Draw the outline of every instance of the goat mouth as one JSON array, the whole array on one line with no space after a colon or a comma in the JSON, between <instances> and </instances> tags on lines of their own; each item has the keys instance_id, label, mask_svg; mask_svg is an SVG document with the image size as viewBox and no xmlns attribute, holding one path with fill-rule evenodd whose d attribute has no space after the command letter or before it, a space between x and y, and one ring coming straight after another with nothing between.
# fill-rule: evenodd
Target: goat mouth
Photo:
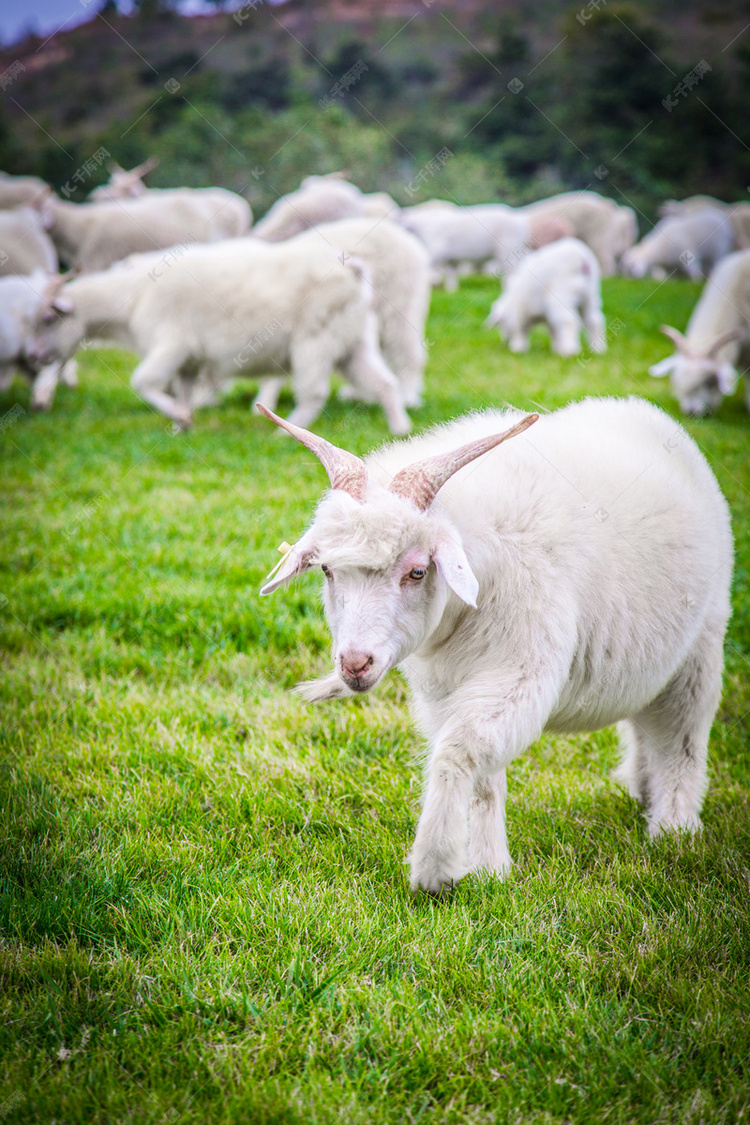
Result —
<instances>
[{"instance_id":1,"label":"goat mouth","mask_svg":"<svg viewBox=\"0 0 750 1125\"><path fill-rule=\"evenodd\" d=\"M345 676L343 672L339 672L340 677L349 688L356 693L363 694L371 690L382 679L383 670L378 670L374 672L369 668L367 673L360 676Z\"/></svg>"}]
</instances>

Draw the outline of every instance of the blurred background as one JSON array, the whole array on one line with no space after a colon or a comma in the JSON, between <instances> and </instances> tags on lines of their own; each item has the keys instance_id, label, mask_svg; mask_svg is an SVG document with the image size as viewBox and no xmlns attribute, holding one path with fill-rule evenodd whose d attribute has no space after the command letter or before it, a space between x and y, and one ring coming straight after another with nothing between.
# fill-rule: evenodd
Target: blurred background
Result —
<instances>
[{"instance_id":1,"label":"blurred background","mask_svg":"<svg viewBox=\"0 0 750 1125\"><path fill-rule=\"evenodd\" d=\"M82 199L108 176L102 153L128 167L156 154L162 162L148 182L153 186L220 184L246 195L258 215L310 173L344 169L362 190L387 190L402 205L440 196L465 204L497 200L517 205L568 188L591 188L637 208L642 220L653 221L663 199L704 192L728 200L750 200L750 4L712 0L652 0L646 5L589 0L583 4L423 0L298 0L272 4L253 0L242 7L170 0L41 0L22 4L4 4L0 66L0 167L11 173L36 173L73 199Z\"/></svg>"}]
</instances>

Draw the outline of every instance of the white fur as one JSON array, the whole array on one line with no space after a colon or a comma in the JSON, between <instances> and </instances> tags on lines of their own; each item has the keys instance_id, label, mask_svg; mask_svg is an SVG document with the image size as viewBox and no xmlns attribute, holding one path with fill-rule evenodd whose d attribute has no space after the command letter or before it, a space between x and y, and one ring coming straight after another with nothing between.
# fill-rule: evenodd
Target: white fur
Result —
<instances>
[{"instance_id":1,"label":"white fur","mask_svg":"<svg viewBox=\"0 0 750 1125\"><path fill-rule=\"evenodd\" d=\"M685 334L686 346L650 368L650 375L660 377L670 374L672 387L685 414L704 415L715 410L725 394L733 393L740 369L745 375L750 365L750 250L743 250L725 257L712 272L693 311ZM721 337L735 332L737 336L713 352L712 347ZM747 404L750 411L750 383L747 383Z\"/></svg>"},{"instance_id":2,"label":"white fur","mask_svg":"<svg viewBox=\"0 0 750 1125\"><path fill-rule=\"evenodd\" d=\"M44 228L43 220L38 210L31 207L22 207L16 209L0 210L0 276L15 275L28 275L37 270L44 270L50 273L57 273L58 263L54 246Z\"/></svg>"},{"instance_id":3,"label":"white fur","mask_svg":"<svg viewBox=\"0 0 750 1125\"><path fill-rule=\"evenodd\" d=\"M734 233L729 213L719 208L706 206L699 208L689 208L677 214L670 214L660 220L642 240L623 255L622 269L625 274L634 277L652 276L661 277L676 270L684 273L692 280L700 280L724 257L731 252L734 244Z\"/></svg>"},{"instance_id":4,"label":"white fur","mask_svg":"<svg viewBox=\"0 0 750 1125\"><path fill-rule=\"evenodd\" d=\"M620 258L637 238L637 221L632 208L619 206L612 200L590 191L562 193L527 205L520 210L537 221L561 219L570 225L569 233L584 242L596 255L600 265L602 276L610 276L615 273Z\"/></svg>"},{"instance_id":5,"label":"white fur","mask_svg":"<svg viewBox=\"0 0 750 1125\"><path fill-rule=\"evenodd\" d=\"M59 376L68 385L76 385L76 370L73 362L66 365L60 372L55 365L53 383L50 391L51 372L48 367L40 367L31 362L27 352L28 339L33 323L43 307L42 296L50 280L46 270L38 270L28 275L0 277L0 389L7 389L18 370L32 383L31 409L48 409Z\"/></svg>"},{"instance_id":6,"label":"white fur","mask_svg":"<svg viewBox=\"0 0 750 1125\"><path fill-rule=\"evenodd\" d=\"M218 188L194 189L181 188L161 191L151 189L139 198L116 201L79 204L54 199L49 202L47 209L50 225L50 235L62 260L85 273L102 270L132 253L147 252L174 246L217 241L245 234L250 227L251 213L246 201L234 193Z\"/></svg>"},{"instance_id":7,"label":"white fur","mask_svg":"<svg viewBox=\"0 0 750 1125\"><path fill-rule=\"evenodd\" d=\"M322 223L334 222L342 219L362 217L366 213L367 197L356 187L334 174L327 176L308 176L296 191L280 197L256 225L253 232L255 236L269 242L283 241Z\"/></svg>"},{"instance_id":8,"label":"white fur","mask_svg":"<svg viewBox=\"0 0 750 1125\"><path fill-rule=\"evenodd\" d=\"M136 255L104 272L82 276L68 283L58 297L57 307L72 306L72 311L62 311L50 324L38 319L30 348L39 362L63 361L73 354L83 338L109 338L143 357L132 375L131 384L142 398L184 428L191 423L190 403L180 402L171 390L180 375L192 380L202 368L216 385L244 373L290 372L296 405L290 420L309 427L325 404L332 368L337 367L360 388L383 405L393 433L404 433L410 428L396 380L379 351L366 267L353 259L345 266L315 245L297 246L286 243L274 247L248 237L206 247L191 247L167 257L159 253Z\"/></svg>"},{"instance_id":9,"label":"white fur","mask_svg":"<svg viewBox=\"0 0 750 1125\"><path fill-rule=\"evenodd\" d=\"M423 808L410 858L412 887L439 893L475 866L501 874L510 866L503 816L505 767L544 731L587 732L622 720L629 731L624 769L633 793L643 802L651 835L666 829L697 830L706 776L707 738L720 690L732 563L732 542L727 505L702 454L678 423L644 400L590 399L542 417L535 426L456 473L425 513L385 488L403 466L507 428L519 414L494 412L472 415L419 437L379 449L366 459L370 481L363 504L336 490L323 496L311 526L262 593L268 593L311 566L326 565L324 603L333 638L334 672L306 693L313 699L372 689L393 666L400 665L411 687L415 715L429 742ZM476 581L476 609L472 608L465 567ZM425 578L412 580L412 567L426 566Z\"/></svg>"},{"instance_id":10,"label":"white fur","mask_svg":"<svg viewBox=\"0 0 750 1125\"><path fill-rule=\"evenodd\" d=\"M51 187L38 177L30 176L14 176L0 171L0 210L37 206L53 193Z\"/></svg>"},{"instance_id":11,"label":"white fur","mask_svg":"<svg viewBox=\"0 0 750 1125\"><path fill-rule=\"evenodd\" d=\"M442 280L448 291L455 291L462 265L469 262L474 269L486 266L495 273L504 274L512 270L524 254L531 240L531 225L529 219L514 208L499 204L491 204L463 207L437 201L428 205L424 204L402 210L399 216L400 223L419 238L427 248L436 278Z\"/></svg>"},{"instance_id":12,"label":"white fur","mask_svg":"<svg viewBox=\"0 0 750 1125\"><path fill-rule=\"evenodd\" d=\"M501 297L494 302L486 326L498 325L513 352L527 351L529 344L528 333L533 324L545 322L551 332L553 350L564 357L580 353L580 330L585 328L592 349L598 353L606 350L605 324L601 304L600 268L592 250L578 239L565 238L529 253L506 280Z\"/></svg>"}]
</instances>

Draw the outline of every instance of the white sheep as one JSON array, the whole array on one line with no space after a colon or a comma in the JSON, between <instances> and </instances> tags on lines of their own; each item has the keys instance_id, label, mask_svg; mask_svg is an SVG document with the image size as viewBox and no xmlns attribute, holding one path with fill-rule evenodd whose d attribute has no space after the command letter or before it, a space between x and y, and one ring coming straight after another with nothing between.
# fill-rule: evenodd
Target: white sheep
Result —
<instances>
[{"instance_id":1,"label":"white sheep","mask_svg":"<svg viewBox=\"0 0 750 1125\"><path fill-rule=\"evenodd\" d=\"M54 246L45 229L43 218L39 211L31 206L16 209L0 210L0 276L13 275L28 275L37 270L57 273L58 267L57 255Z\"/></svg>"},{"instance_id":2,"label":"white sheep","mask_svg":"<svg viewBox=\"0 0 750 1125\"><path fill-rule=\"evenodd\" d=\"M324 176L311 176L302 181L299 189L279 198L262 219L256 223L252 233L257 237L270 242L284 241L305 230L323 223L365 216L366 197L354 185L343 180L336 174Z\"/></svg>"},{"instance_id":3,"label":"white sheep","mask_svg":"<svg viewBox=\"0 0 750 1125\"><path fill-rule=\"evenodd\" d=\"M0 171L0 210L39 206L45 200L52 195L52 188L42 180L34 176L14 176Z\"/></svg>"},{"instance_id":4,"label":"white sheep","mask_svg":"<svg viewBox=\"0 0 750 1125\"><path fill-rule=\"evenodd\" d=\"M382 404L393 433L406 433L410 426L396 379L383 360L377 344L377 324L372 307L372 290L365 265L352 257L345 266L315 245L295 246L286 243L274 246L246 238L240 248L230 240L225 246L175 248L171 257L156 253L137 255L105 272L83 275L66 284L36 323L28 354L39 364L67 361L84 338L107 338L141 355L130 382L142 399L184 428L191 424L191 406L170 392L179 376L194 377L202 370L220 384L231 376L272 372L290 373L296 404L291 419L309 426L323 407L328 393L330 373L334 367Z\"/></svg>"},{"instance_id":5,"label":"white sheep","mask_svg":"<svg viewBox=\"0 0 750 1125\"><path fill-rule=\"evenodd\" d=\"M504 875L510 867L504 816L506 766L544 732L589 732L622 720L626 737L623 776L645 806L650 835L670 829L697 830L705 785L708 735L720 694L732 561L729 511L709 466L686 431L659 409L640 399L589 399L542 417L526 435L494 448L535 421L514 411L477 413L408 441L391 444L362 460L267 414L321 458L332 486L319 503L314 520L260 592L265 595L312 567L323 571L325 609L333 638L334 672L302 689L310 701L370 691L397 665L409 680L416 716L429 742L423 807L410 857L412 887L439 894L473 868Z\"/></svg>"},{"instance_id":6,"label":"white sheep","mask_svg":"<svg viewBox=\"0 0 750 1125\"><path fill-rule=\"evenodd\" d=\"M696 281L707 275L716 263L732 251L734 243L734 233L729 212L712 207L703 207L684 211L661 219L649 233L637 245L630 248L622 257L621 265L624 275L638 278L648 275L661 279L674 271L684 272L691 280Z\"/></svg>"},{"instance_id":7,"label":"white sheep","mask_svg":"<svg viewBox=\"0 0 750 1125\"><path fill-rule=\"evenodd\" d=\"M587 244L596 255L600 265L602 276L610 276L615 273L620 257L637 238L637 221L631 208L619 206L612 200L590 191L562 193L527 205L518 210L535 220L563 220L569 225L568 234L576 237Z\"/></svg>"},{"instance_id":8,"label":"white sheep","mask_svg":"<svg viewBox=\"0 0 750 1125\"><path fill-rule=\"evenodd\" d=\"M649 372L654 377L669 376L683 413L699 416L714 412L724 396L734 392L738 378L738 366L746 374L750 365L750 249L726 256L713 270L691 315L685 335L667 325L662 329L673 341L676 347L674 354L650 367ZM746 383L748 408L750 411L750 383Z\"/></svg>"},{"instance_id":9,"label":"white sheep","mask_svg":"<svg viewBox=\"0 0 750 1125\"><path fill-rule=\"evenodd\" d=\"M440 202L403 209L399 216L400 223L423 242L430 256L436 280L443 282L447 291L456 291L459 276L465 263L477 271L485 265L498 274L505 274L521 260L531 242L532 232L530 220L516 209L502 204L488 204L465 207Z\"/></svg>"},{"instance_id":10,"label":"white sheep","mask_svg":"<svg viewBox=\"0 0 750 1125\"><path fill-rule=\"evenodd\" d=\"M160 160L156 157L151 157L139 165L128 171L115 162L111 162L108 167L110 174L109 181L91 191L88 198L92 202L132 198L136 198L144 194L149 190L143 182L143 177L158 167Z\"/></svg>"},{"instance_id":11,"label":"white sheep","mask_svg":"<svg viewBox=\"0 0 750 1125\"><path fill-rule=\"evenodd\" d=\"M59 378L70 387L77 384L75 361L71 361L60 370L58 365L43 367L32 363L27 352L28 338L35 320L53 293L63 282L62 278L52 279L43 268L26 275L15 275L0 277L0 390L7 390L18 371L32 383L31 408L36 410L47 409Z\"/></svg>"},{"instance_id":12,"label":"white sheep","mask_svg":"<svg viewBox=\"0 0 750 1125\"><path fill-rule=\"evenodd\" d=\"M130 254L192 243L212 242L245 234L250 227L251 213L246 201L234 193L219 188L199 189L150 190L140 198L106 202L78 204L54 199L49 202L46 215L50 234L62 261L85 272L102 270Z\"/></svg>"},{"instance_id":13,"label":"white sheep","mask_svg":"<svg viewBox=\"0 0 750 1125\"><path fill-rule=\"evenodd\" d=\"M606 351L605 323L601 303L600 268L594 252L579 239L565 238L528 254L506 280L502 294L494 303L486 323L487 327L497 326L506 338L512 352L528 351L530 329L535 323L546 322L551 334L553 351L565 357L580 353L580 328L585 328L592 350L601 353Z\"/></svg>"}]
</instances>

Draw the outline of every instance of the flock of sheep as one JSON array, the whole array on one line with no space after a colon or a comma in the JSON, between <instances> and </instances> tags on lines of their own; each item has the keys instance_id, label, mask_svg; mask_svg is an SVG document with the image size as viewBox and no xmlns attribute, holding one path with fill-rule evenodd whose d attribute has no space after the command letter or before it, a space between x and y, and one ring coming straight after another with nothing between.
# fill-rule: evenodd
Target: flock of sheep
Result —
<instances>
[{"instance_id":1,"label":"flock of sheep","mask_svg":"<svg viewBox=\"0 0 750 1125\"><path fill-rule=\"evenodd\" d=\"M253 227L247 202L223 189L146 190L139 170L117 170L89 204L66 203L36 180L0 179L0 237L6 277L0 278L1 382L21 366L33 381L33 405L48 409L59 379L75 383L75 349L92 340L115 341L141 356L131 381L139 396L184 429L195 410L241 373L259 376L258 409L320 458L331 480L310 527L286 553L260 592L267 594L314 567L324 575L324 604L333 639L333 670L299 689L310 702L370 691L396 665L404 671L428 749L423 807L410 857L412 887L440 895L470 870L505 875L511 863L505 828L506 766L543 732L582 732L621 722L624 738L622 777L644 807L650 834L700 828L709 732L720 694L732 564L732 541L728 508L705 458L683 428L654 406L640 399L588 399L542 417L486 410L389 446L362 460L309 430L326 400L332 370L343 373L352 394L381 404L394 435L409 431L407 408L420 404L425 356L424 331L432 283L454 287L461 271L487 270L502 277L502 293L488 314L514 351L526 350L530 325L545 321L558 354L577 354L583 328L594 351L607 349L600 288L601 274L658 275L679 266L689 277L711 274L685 335L667 328L678 350L651 370L670 375L684 410L703 414L734 388L741 350L750 342L750 254L744 229L750 209L699 198L675 205L638 245L635 213L591 192L567 194L520 208L497 205L462 207L438 201L401 210L384 194L367 195L337 176L311 176ZM281 388L290 379L296 406L286 421L272 413ZM58 259L78 274L57 275Z\"/></svg>"},{"instance_id":2,"label":"flock of sheep","mask_svg":"<svg viewBox=\"0 0 750 1125\"><path fill-rule=\"evenodd\" d=\"M589 191L563 194L522 207L493 204L465 207L438 200L400 209L386 193L366 194L337 174L309 177L253 226L250 206L241 196L221 188L150 189L142 179L157 163L152 160L129 172L113 165L109 183L96 189L84 205L61 199L37 178L0 175L0 387L21 369L33 382L32 406L49 410L58 382L76 383L75 351L93 340L114 341L141 356L131 380L137 395L182 428L190 426L195 408L212 400L240 374L260 378L258 402L273 409L284 381L290 380L295 403L291 421L310 427L325 403L334 368L351 384L346 393L381 404L393 434L406 434L410 426L407 409L420 404L425 357L424 332L432 284L455 288L461 273L483 271L502 278L502 294L490 310L487 323L498 327L513 352L526 350L531 325L546 322L554 350L565 357L579 353L583 329L593 351L607 350L599 279L619 270L628 276L663 276L677 268L692 278L710 277L685 336L668 328L676 353L651 369L651 375L669 374L684 412L705 414L734 389L742 350L750 341L746 277L750 265L750 204L727 205L703 196L665 205L663 218L639 244L635 211Z\"/></svg>"}]
</instances>

